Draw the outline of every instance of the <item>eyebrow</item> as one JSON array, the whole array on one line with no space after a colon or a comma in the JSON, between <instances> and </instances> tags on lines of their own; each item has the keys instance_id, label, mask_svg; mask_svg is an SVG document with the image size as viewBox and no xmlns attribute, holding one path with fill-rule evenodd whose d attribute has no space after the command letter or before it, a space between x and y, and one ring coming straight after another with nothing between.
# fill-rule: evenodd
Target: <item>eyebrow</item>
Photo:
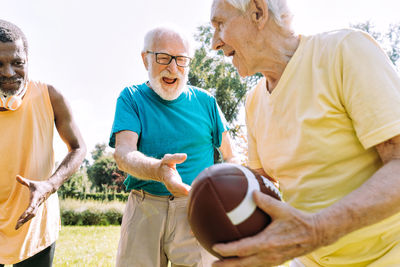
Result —
<instances>
[{"instance_id":1,"label":"eyebrow","mask_svg":"<svg viewBox=\"0 0 400 267\"><path fill-rule=\"evenodd\" d=\"M215 16L211 18L211 24L216 24L222 20L221 18Z\"/></svg>"}]
</instances>

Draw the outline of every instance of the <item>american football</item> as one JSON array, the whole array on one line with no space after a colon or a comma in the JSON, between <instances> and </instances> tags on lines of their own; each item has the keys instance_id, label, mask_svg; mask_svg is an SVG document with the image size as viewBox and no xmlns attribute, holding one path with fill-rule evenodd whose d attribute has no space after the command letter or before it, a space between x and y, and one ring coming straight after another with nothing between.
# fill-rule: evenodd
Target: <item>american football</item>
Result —
<instances>
[{"instance_id":1,"label":"american football","mask_svg":"<svg viewBox=\"0 0 400 267\"><path fill-rule=\"evenodd\" d=\"M204 170L198 175L194 181L189 195L188 212L188 217L189 223L194 234L202 246L215 256L221 259L223 257L212 250L212 246L217 243L223 243L233 241L256 234L262 230L270 223L271 219L267 214L257 207L252 198L252 191L258 190L275 198L281 201L281 194L275 185L268 179L253 172L249 169L240 165L228 163L224 163L214 165Z\"/></svg>"}]
</instances>

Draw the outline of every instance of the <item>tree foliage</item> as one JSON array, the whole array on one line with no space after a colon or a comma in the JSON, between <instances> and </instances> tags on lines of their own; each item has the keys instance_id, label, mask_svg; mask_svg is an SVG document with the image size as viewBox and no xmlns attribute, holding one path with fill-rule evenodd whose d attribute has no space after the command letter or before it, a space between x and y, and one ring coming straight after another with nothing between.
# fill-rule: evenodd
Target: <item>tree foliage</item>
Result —
<instances>
[{"instance_id":1,"label":"tree foliage","mask_svg":"<svg viewBox=\"0 0 400 267\"><path fill-rule=\"evenodd\" d=\"M229 59L224 56L222 51L214 51L211 49L212 33L212 29L210 23L202 26L198 27L198 31L195 35L195 40L201 45L195 52L195 54L190 66L189 78L188 81L190 85L196 86L205 89L215 96L219 106L224 114L226 119L230 123L234 122L237 117L240 108L244 101L247 90L255 86L262 74L257 74L251 77L241 78L232 64Z\"/></svg>"},{"instance_id":2,"label":"tree foliage","mask_svg":"<svg viewBox=\"0 0 400 267\"><path fill-rule=\"evenodd\" d=\"M59 193L63 198L68 197L72 197L76 195L83 194L87 193L90 189L91 185L92 185L88 178L86 171L86 168L83 166L75 173L65 182L63 184L58 190Z\"/></svg>"},{"instance_id":3,"label":"tree foliage","mask_svg":"<svg viewBox=\"0 0 400 267\"><path fill-rule=\"evenodd\" d=\"M377 30L374 24L370 21L354 24L349 25L353 28L359 29L364 31L370 34L373 38L377 40L385 51L392 62L397 68L399 71L399 65L398 65L400 57L400 23L395 24L391 24L385 32L381 32Z\"/></svg>"},{"instance_id":4,"label":"tree foliage","mask_svg":"<svg viewBox=\"0 0 400 267\"><path fill-rule=\"evenodd\" d=\"M126 178L126 174L118 169L117 165L111 153L105 151L107 146L104 144L96 144L95 149L91 153L94 160L93 164L89 166L87 170L87 174L94 187L96 188L98 192L103 192L109 190L115 191L119 192L124 191L124 187L123 182Z\"/></svg>"}]
</instances>

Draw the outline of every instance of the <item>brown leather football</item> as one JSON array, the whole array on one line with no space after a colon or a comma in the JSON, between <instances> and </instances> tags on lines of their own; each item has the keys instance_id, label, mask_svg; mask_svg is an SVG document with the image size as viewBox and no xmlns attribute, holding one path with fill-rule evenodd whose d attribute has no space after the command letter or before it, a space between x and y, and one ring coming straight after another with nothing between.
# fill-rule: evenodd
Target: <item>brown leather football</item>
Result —
<instances>
[{"instance_id":1,"label":"brown leather football","mask_svg":"<svg viewBox=\"0 0 400 267\"><path fill-rule=\"evenodd\" d=\"M199 243L212 254L221 259L223 257L211 249L215 243L224 243L237 240L246 237L254 235L261 231L270 223L271 219L267 214L257 207L252 198L252 191L258 190L275 198L281 201L281 194L274 184L265 177L258 175L247 168L240 165L227 163L223 163L214 165L202 171L194 181L189 195L188 210L188 219L192 230Z\"/></svg>"}]
</instances>

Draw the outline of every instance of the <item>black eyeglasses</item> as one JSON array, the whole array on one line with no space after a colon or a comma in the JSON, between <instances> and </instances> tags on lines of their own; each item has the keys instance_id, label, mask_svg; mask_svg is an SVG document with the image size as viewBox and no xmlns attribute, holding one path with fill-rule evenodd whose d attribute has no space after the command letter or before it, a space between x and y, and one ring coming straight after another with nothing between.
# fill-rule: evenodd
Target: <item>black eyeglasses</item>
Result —
<instances>
[{"instance_id":1,"label":"black eyeglasses","mask_svg":"<svg viewBox=\"0 0 400 267\"><path fill-rule=\"evenodd\" d=\"M176 64L181 67L188 67L190 63L191 59L190 57L182 56L173 56L166 53L162 53L150 51L146 51L146 53L154 54L156 59L156 61L158 64L165 65L169 65L174 58L176 63Z\"/></svg>"}]
</instances>

